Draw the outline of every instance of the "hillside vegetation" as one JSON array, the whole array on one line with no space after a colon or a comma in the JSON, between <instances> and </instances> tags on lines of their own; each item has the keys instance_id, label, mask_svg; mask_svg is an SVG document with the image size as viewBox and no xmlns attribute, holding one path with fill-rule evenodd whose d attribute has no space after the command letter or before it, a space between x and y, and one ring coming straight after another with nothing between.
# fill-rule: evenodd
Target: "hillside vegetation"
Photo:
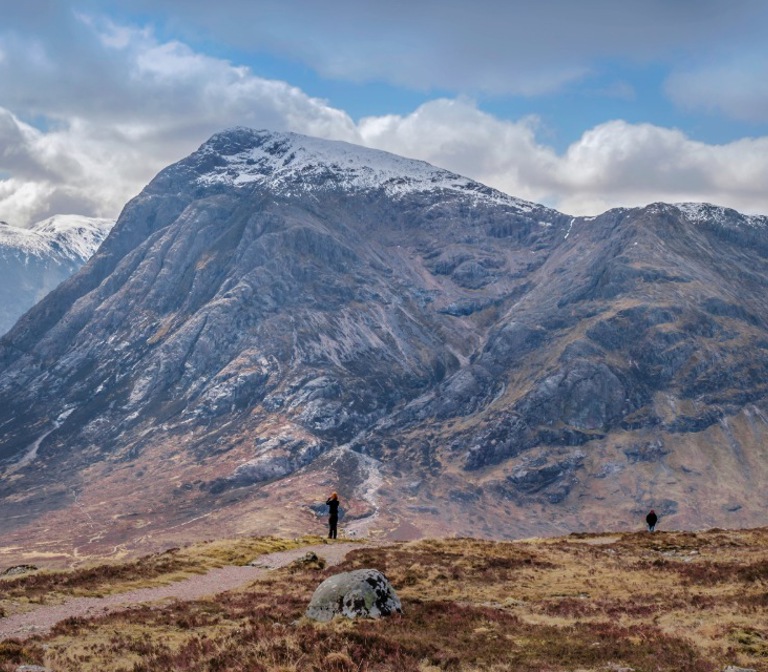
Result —
<instances>
[{"instance_id":1,"label":"hillside vegetation","mask_svg":"<svg viewBox=\"0 0 768 672\"><path fill-rule=\"evenodd\" d=\"M730 665L768 672L768 528L738 531L628 533L599 535L575 534L562 538L501 542L466 539L423 540L386 546L360 545L341 566L325 569L294 564L240 590L197 601L149 605L93 619L70 619L59 624L48 636L0 643L0 670L15 670L20 663L44 664L52 670L136 672L225 670L229 672L340 670L422 671L448 670L720 672ZM0 583L6 606L20 600L52 602L77 589L108 590L110 572L124 588L136 580L162 581L196 565L199 571L211 565L211 556L225 562L244 562L254 546L265 552L280 540L216 542L213 555L202 544L126 564L55 574L71 578L40 587L41 578L6 579ZM378 620L311 622L302 616L315 587L330 574L363 567L377 567L389 577L403 602L404 616ZM152 577L131 575L140 567L151 567Z\"/></svg>"}]
</instances>

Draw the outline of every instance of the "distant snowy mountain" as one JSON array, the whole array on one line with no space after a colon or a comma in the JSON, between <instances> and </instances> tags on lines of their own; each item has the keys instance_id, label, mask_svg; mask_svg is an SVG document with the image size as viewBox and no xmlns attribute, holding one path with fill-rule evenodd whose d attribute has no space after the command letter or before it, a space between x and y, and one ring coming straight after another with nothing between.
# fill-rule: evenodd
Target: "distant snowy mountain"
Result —
<instances>
[{"instance_id":1,"label":"distant snowy mountain","mask_svg":"<svg viewBox=\"0 0 768 672\"><path fill-rule=\"evenodd\" d=\"M21 315L82 266L93 254L114 225L114 220L73 215L58 215L40 222L28 229L13 226L0 221L0 335L6 333Z\"/></svg>"}]
</instances>

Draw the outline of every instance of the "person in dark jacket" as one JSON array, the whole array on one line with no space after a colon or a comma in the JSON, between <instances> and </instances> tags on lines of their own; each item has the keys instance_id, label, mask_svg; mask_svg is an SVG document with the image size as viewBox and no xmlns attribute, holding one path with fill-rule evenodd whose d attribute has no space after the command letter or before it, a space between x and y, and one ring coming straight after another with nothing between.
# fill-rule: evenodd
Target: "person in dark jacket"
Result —
<instances>
[{"instance_id":1,"label":"person in dark jacket","mask_svg":"<svg viewBox=\"0 0 768 672\"><path fill-rule=\"evenodd\" d=\"M650 510L646 517L646 522L648 526L649 531L654 533L658 518L658 517L654 510Z\"/></svg>"},{"instance_id":2,"label":"person in dark jacket","mask_svg":"<svg viewBox=\"0 0 768 672\"><path fill-rule=\"evenodd\" d=\"M337 493L333 492L325 504L329 507L329 533L328 538L335 539L337 538L337 529L338 519L339 501Z\"/></svg>"}]
</instances>

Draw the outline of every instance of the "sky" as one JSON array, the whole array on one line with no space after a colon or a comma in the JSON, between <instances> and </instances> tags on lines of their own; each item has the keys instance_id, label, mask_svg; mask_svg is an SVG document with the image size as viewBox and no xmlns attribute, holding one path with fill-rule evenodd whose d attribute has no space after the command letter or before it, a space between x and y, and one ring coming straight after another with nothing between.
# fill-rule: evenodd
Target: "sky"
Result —
<instances>
[{"instance_id":1,"label":"sky","mask_svg":"<svg viewBox=\"0 0 768 672\"><path fill-rule=\"evenodd\" d=\"M768 2L761 0L386 0L24 0L0 0L0 220L25 227L55 213L112 217L164 167L188 155L214 133L235 126L284 130L360 144L427 161L514 195L578 216L654 202L702 201L768 215Z\"/></svg>"}]
</instances>

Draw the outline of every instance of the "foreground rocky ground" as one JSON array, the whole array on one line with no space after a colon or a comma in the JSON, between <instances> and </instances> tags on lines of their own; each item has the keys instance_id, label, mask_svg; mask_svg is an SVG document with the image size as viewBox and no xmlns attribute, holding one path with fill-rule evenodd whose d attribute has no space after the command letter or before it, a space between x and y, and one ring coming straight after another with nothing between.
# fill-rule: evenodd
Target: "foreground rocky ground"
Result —
<instances>
[{"instance_id":1,"label":"foreground rocky ground","mask_svg":"<svg viewBox=\"0 0 768 672\"><path fill-rule=\"evenodd\" d=\"M426 540L381 546L362 543L338 566L298 562L272 570L246 586L204 598L137 605L121 612L62 621L47 634L0 643L0 670L15 670L22 664L44 665L48 670L191 671L415 670L618 671L720 672L731 666L768 672L768 528L749 530L605 534L505 542L458 539ZM7 613L59 603L75 595L102 595L187 577L219 565L245 564L256 555L317 542L251 538L190 546L119 565L104 565L63 572L37 572L0 581L1 604ZM371 566L384 572L394 585L403 604L404 616L378 620L311 622L303 615L313 591L322 580L337 572Z\"/></svg>"}]
</instances>

